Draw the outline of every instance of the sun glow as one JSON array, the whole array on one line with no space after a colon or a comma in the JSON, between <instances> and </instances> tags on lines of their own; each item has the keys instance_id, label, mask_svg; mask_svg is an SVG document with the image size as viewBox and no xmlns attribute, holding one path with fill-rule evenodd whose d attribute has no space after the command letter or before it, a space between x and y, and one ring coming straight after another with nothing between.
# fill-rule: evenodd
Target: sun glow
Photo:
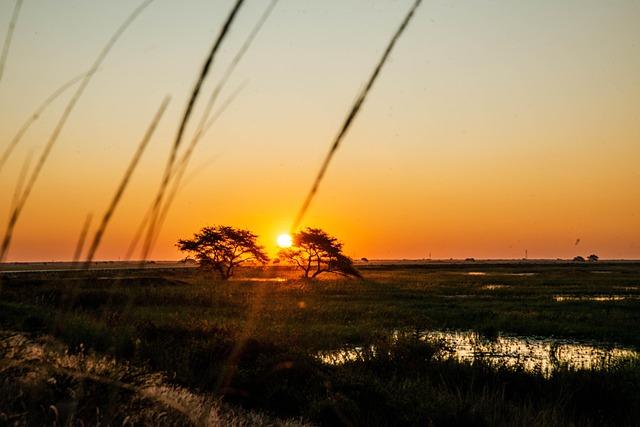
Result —
<instances>
[{"instance_id":1,"label":"sun glow","mask_svg":"<svg viewBox=\"0 0 640 427\"><path fill-rule=\"evenodd\" d=\"M277 243L280 248L288 248L292 246L292 238L289 234L285 233L281 234L277 237Z\"/></svg>"}]
</instances>

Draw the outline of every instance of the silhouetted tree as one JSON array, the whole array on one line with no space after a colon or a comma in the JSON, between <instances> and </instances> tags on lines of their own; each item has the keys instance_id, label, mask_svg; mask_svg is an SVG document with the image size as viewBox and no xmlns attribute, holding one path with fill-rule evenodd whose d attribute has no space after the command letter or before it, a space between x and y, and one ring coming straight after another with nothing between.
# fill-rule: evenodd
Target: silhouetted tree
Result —
<instances>
[{"instance_id":1,"label":"silhouetted tree","mask_svg":"<svg viewBox=\"0 0 640 427\"><path fill-rule=\"evenodd\" d=\"M361 277L360 273L356 270L351 259L342 253L342 244L336 238L331 236L321 229L313 228L308 228L292 235L293 244L291 248L282 249L279 254L280 257L289 260L302 270L305 278L315 278L320 274L326 272L331 272L347 276Z\"/></svg>"},{"instance_id":2,"label":"silhouetted tree","mask_svg":"<svg viewBox=\"0 0 640 427\"><path fill-rule=\"evenodd\" d=\"M588 261L591 262L596 262L600 259L599 258L596 254L592 254L588 256Z\"/></svg>"},{"instance_id":3,"label":"silhouetted tree","mask_svg":"<svg viewBox=\"0 0 640 427\"><path fill-rule=\"evenodd\" d=\"M573 258L573 261L576 262L585 262L586 260L581 256L577 256Z\"/></svg>"},{"instance_id":4,"label":"silhouetted tree","mask_svg":"<svg viewBox=\"0 0 640 427\"><path fill-rule=\"evenodd\" d=\"M180 250L192 254L198 262L201 268L216 271L226 280L233 275L234 268L248 261L254 261L265 264L269 259L262 246L257 244L257 235L247 230L238 229L228 226L216 226L214 227L205 227L194 235L193 239L179 240L177 245Z\"/></svg>"}]
</instances>

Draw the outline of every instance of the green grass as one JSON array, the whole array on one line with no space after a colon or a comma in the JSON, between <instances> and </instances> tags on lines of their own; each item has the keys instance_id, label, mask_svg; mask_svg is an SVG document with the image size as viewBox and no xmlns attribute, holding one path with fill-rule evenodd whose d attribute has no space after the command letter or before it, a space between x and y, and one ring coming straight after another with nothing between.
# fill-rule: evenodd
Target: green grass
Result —
<instances>
[{"instance_id":1,"label":"green grass","mask_svg":"<svg viewBox=\"0 0 640 427\"><path fill-rule=\"evenodd\" d=\"M387 425L458 425L615 425L634 424L640 402L640 366L635 359L588 371L559 370L549 378L517 368L455 362L444 358L438 346L406 337L394 342L389 338L394 331L421 331L433 329L473 329L490 336L500 333L564 337L640 347L640 300L555 302L554 295L640 295L640 265L630 264L500 266L479 264L463 267L454 265L363 267L364 280L328 279L315 282L294 279L296 274L284 268L242 270L243 277L292 277L288 282L222 281L187 270L126 272L127 278L101 277L89 272L5 275L0 293L0 322L1 328L53 335L73 349L84 347L125 360L149 370L165 372L175 384L225 397L228 402L282 417L299 417L326 424ZM326 366L313 357L317 351L372 344L381 350L340 366ZM484 271L484 276L466 274L471 271ZM486 285L502 285L490 290Z\"/></svg>"}]
</instances>

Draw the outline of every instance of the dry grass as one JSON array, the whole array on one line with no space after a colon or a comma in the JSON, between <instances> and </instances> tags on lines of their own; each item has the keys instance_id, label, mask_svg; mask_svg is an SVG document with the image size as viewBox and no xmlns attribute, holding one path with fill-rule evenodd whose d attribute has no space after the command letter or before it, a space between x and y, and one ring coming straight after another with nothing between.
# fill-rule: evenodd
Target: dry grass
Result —
<instances>
[{"instance_id":1,"label":"dry grass","mask_svg":"<svg viewBox=\"0 0 640 427\"><path fill-rule=\"evenodd\" d=\"M297 420L282 420L256 412L232 407L209 395L196 393L184 388L167 383L164 375L147 371L107 356L100 356L84 350L72 353L64 345L48 336L34 338L25 334L0 331L0 347L2 351L0 362L0 371L7 382L0 382L0 420L11 421L17 425L36 425L42 423L57 425L101 424L142 425L247 426L305 426L304 422ZM16 411L18 407L33 406L33 401L19 402L28 399L43 399L42 403L49 404L38 411ZM100 397L87 392L93 388L111 391ZM71 401L63 394L68 392L72 394Z\"/></svg>"},{"instance_id":2,"label":"dry grass","mask_svg":"<svg viewBox=\"0 0 640 427\"><path fill-rule=\"evenodd\" d=\"M3 76L7 58L11 44L12 39L16 24L23 1L24 0L16 0L16 1L10 22L7 31L3 45L2 51L0 55L0 82Z\"/></svg>"},{"instance_id":3,"label":"dry grass","mask_svg":"<svg viewBox=\"0 0 640 427\"><path fill-rule=\"evenodd\" d=\"M54 101L71 87L85 77L87 73L84 73L66 82L45 99L41 105L32 113L19 129L18 131L11 140L0 158L0 172L14 150L21 140L24 135L35 121L37 121L42 114L47 108Z\"/></svg>"},{"instance_id":4,"label":"dry grass","mask_svg":"<svg viewBox=\"0 0 640 427\"><path fill-rule=\"evenodd\" d=\"M106 211L98 228L88 252L86 260L87 266L92 261L99 246L103 235L110 220L136 168L138 163L156 128L171 98L167 95L164 99L150 124L133 157L117 189L109 206Z\"/></svg>"},{"instance_id":5,"label":"dry grass","mask_svg":"<svg viewBox=\"0 0 640 427\"><path fill-rule=\"evenodd\" d=\"M302 206L295 219L291 231L292 233L297 230L310 204L316 193L330 163L334 155L352 123L356 117L360 109L377 78L383 66L387 60L394 46L406 28L422 0L416 0L387 46L380 60L376 66L366 85L357 98L341 128L333 142L329 151L325 158L310 190L305 199Z\"/></svg>"},{"instance_id":6,"label":"dry grass","mask_svg":"<svg viewBox=\"0 0 640 427\"><path fill-rule=\"evenodd\" d=\"M154 0L146 0L137 6L133 11L120 26L108 41L101 51L86 75L85 75L75 93L68 103L62 115L58 121L50 137L34 168L18 201L11 212L10 217L0 250L0 262L5 261L12 239L14 230L23 209L52 150L70 115L96 72L117 41L138 16Z\"/></svg>"},{"instance_id":7,"label":"dry grass","mask_svg":"<svg viewBox=\"0 0 640 427\"><path fill-rule=\"evenodd\" d=\"M226 37L239 10L243 4L245 0L237 0L226 19L209 53L206 58L198 78L189 98L186 108L180 123L177 134L171 149L170 155L163 174L163 178L153 203L150 221L143 247L142 260L146 259L151 249L156 233L156 226L160 209L163 201L166 190L170 182L171 176L184 133L204 82L209 72L215 56Z\"/></svg>"},{"instance_id":8,"label":"dry grass","mask_svg":"<svg viewBox=\"0 0 640 427\"><path fill-rule=\"evenodd\" d=\"M179 190L182 179L187 169L194 150L206 133L217 120L244 87L243 83L227 100L221 107L215 115L211 116L211 112L220 94L226 85L233 72L241 61L274 9L279 0L272 0L270 2L231 61L219 82L212 91L190 144L173 171L173 183L171 191L160 211L158 222L158 231L162 227L171 205Z\"/></svg>"},{"instance_id":9,"label":"dry grass","mask_svg":"<svg viewBox=\"0 0 640 427\"><path fill-rule=\"evenodd\" d=\"M177 163L174 168L177 174L172 181L171 189L160 211L157 222L157 230L161 229L171 204L180 189L180 184L188 163L190 157L190 153L195 147L190 146ZM133 238L128 248L124 258L126 260L130 260L144 232L149 224L153 210L153 205L150 205L137 228ZM233 92L216 113L211 118L208 124L210 126L223 114L244 87L244 83L237 90ZM158 234L157 232L151 245L155 244L155 238Z\"/></svg>"},{"instance_id":10,"label":"dry grass","mask_svg":"<svg viewBox=\"0 0 640 427\"><path fill-rule=\"evenodd\" d=\"M92 215L90 212L87 216L80 232L76 246L74 252L73 260L72 261L74 265L77 264L81 257L82 251L84 247L85 242L92 219Z\"/></svg>"}]
</instances>

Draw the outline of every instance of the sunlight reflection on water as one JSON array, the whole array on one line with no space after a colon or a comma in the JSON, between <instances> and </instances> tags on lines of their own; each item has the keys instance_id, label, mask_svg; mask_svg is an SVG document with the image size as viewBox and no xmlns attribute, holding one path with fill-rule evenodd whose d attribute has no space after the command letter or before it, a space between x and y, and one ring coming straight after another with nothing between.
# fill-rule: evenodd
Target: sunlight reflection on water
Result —
<instances>
[{"instance_id":1,"label":"sunlight reflection on water","mask_svg":"<svg viewBox=\"0 0 640 427\"><path fill-rule=\"evenodd\" d=\"M470 276L484 276L488 275L495 276L508 276L527 277L534 276L538 274L538 273L529 272L515 273L490 272L471 271L471 272L458 273Z\"/></svg>"},{"instance_id":2,"label":"sunlight reflection on water","mask_svg":"<svg viewBox=\"0 0 640 427\"><path fill-rule=\"evenodd\" d=\"M586 301L604 302L621 301L633 299L640 299L640 295L613 295L557 295L553 296L554 301L559 302Z\"/></svg>"},{"instance_id":3,"label":"sunlight reflection on water","mask_svg":"<svg viewBox=\"0 0 640 427\"><path fill-rule=\"evenodd\" d=\"M528 372L540 371L543 375L547 376L560 367L575 369L589 369L607 366L616 361L626 358L638 356L638 351L626 348L609 346L590 342L579 342L575 340L539 337L507 336L499 336L492 340L486 338L473 331L430 331L419 335L420 340L443 343L445 347L445 357L467 362L481 359L495 366L520 367ZM317 353L318 358L324 363L336 365L362 359L364 352L362 346ZM375 353L376 348L370 347L369 351ZM395 332L394 339L398 336Z\"/></svg>"},{"instance_id":4,"label":"sunlight reflection on water","mask_svg":"<svg viewBox=\"0 0 640 427\"><path fill-rule=\"evenodd\" d=\"M489 284L482 286L481 289L490 291L500 289L506 288L508 286L501 284Z\"/></svg>"}]
</instances>

